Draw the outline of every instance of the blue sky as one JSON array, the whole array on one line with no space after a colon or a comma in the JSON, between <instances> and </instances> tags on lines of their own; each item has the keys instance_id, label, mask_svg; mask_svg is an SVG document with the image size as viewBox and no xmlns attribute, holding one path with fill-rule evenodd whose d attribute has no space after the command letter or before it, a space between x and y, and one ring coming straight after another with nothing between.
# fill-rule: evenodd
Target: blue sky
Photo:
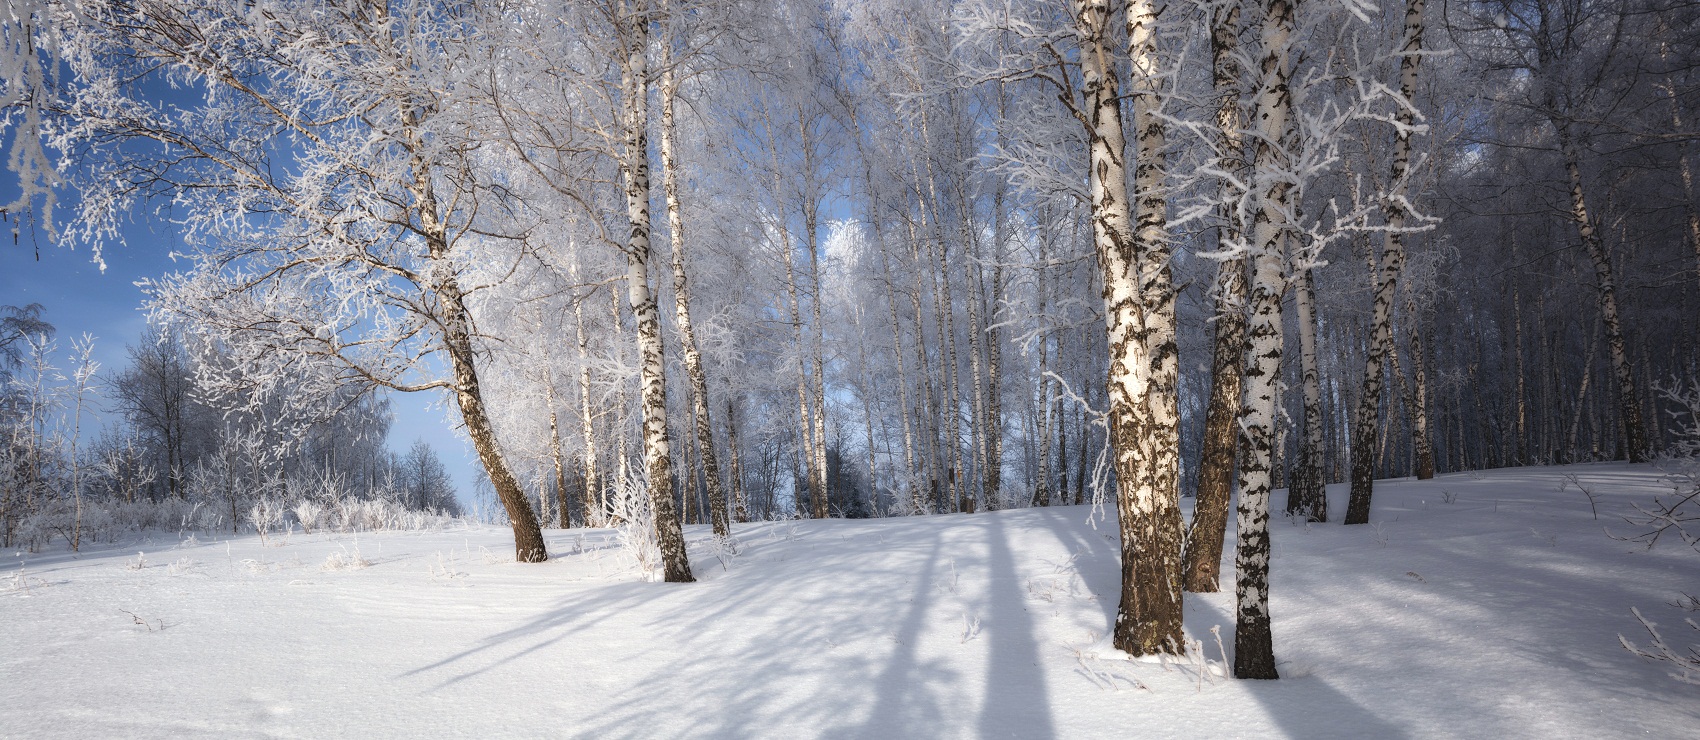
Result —
<instances>
[{"instance_id":1,"label":"blue sky","mask_svg":"<svg viewBox=\"0 0 1700 740\"><path fill-rule=\"evenodd\" d=\"M0 305L43 304L43 317L57 328L62 365L70 340L88 332L96 338L95 357L101 362L103 374L116 373L126 365L126 345L135 344L144 329L145 316L141 309L145 296L136 281L189 267L185 260L172 261L171 252L181 246L173 225L161 218L158 222L139 221L125 229L126 245L108 249L103 255L107 267L103 273L85 247L69 248L50 245L42 234L33 244L26 232L16 244L0 243ZM391 394L396 419L391 431L390 446L403 452L416 438L423 438L437 449L465 501L470 501L477 462L469 447L450 426L450 417L436 393ZM115 421L102 414L102 422Z\"/></svg>"}]
</instances>

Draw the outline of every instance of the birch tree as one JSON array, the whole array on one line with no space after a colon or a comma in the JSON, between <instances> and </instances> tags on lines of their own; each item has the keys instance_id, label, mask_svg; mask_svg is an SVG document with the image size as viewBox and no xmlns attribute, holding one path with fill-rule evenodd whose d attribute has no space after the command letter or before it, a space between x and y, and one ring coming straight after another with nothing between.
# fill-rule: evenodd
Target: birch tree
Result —
<instances>
[{"instance_id":1,"label":"birch tree","mask_svg":"<svg viewBox=\"0 0 1700 740\"><path fill-rule=\"evenodd\" d=\"M195 248L192 270L149 283L153 311L231 356L227 388L244 388L254 400L310 379L324 392L294 387L305 398L341 398L329 388L348 383L405 392L444 390L452 393L475 448L514 527L517 560L534 563L548 559L538 524L493 432L479 380L479 337L466 300L494 274L480 271L478 249L510 237L486 217L501 201L472 164L477 144L464 136L469 113L453 96L451 80L465 58L441 53L475 41L423 4L310 8L288 3L264 3L244 10L210 2L150 3L89 7L67 29L66 61L82 81L69 108L77 124L66 136L86 143L73 235L98 242L115 236L114 217L151 197L175 197L183 210L184 231ZM146 101L143 85L168 76L194 85L201 99L179 110ZM442 358L447 374L432 375L426 357Z\"/></svg>"},{"instance_id":2,"label":"birch tree","mask_svg":"<svg viewBox=\"0 0 1700 740\"><path fill-rule=\"evenodd\" d=\"M1351 494L1344 524L1368 523L1374 476L1374 455L1383 385L1383 365L1392 346L1392 313L1397 284L1404 261L1404 245L1407 223L1414 211L1406 195L1410 169L1412 136L1418 132L1415 101L1418 69L1422 58L1423 14L1426 0L1407 0L1400 51L1400 105L1394 115L1395 134L1389 191L1385 197L1387 225L1374 297L1371 333L1363 387L1356 416L1352 442Z\"/></svg>"}]
</instances>

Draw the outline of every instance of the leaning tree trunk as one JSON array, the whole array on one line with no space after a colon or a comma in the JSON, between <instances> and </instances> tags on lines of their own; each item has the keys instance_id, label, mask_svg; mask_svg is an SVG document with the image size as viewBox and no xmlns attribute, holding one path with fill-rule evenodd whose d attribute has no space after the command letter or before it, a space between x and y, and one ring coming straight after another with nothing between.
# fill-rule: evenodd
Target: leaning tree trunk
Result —
<instances>
[{"instance_id":1,"label":"leaning tree trunk","mask_svg":"<svg viewBox=\"0 0 1700 740\"><path fill-rule=\"evenodd\" d=\"M1415 115L1411 104L1399 106L1395 116L1396 128L1389 196L1387 200L1388 224L1381 262L1381 273L1374 297L1372 327L1363 388L1351 449L1351 491L1344 524L1368 523L1373 491L1375 449L1386 352L1391 343L1391 312L1395 288L1403 263L1403 230L1409 211L1405 193ZM1424 0L1407 0L1400 72L1401 94L1407 103L1415 99L1418 67L1421 61Z\"/></svg>"},{"instance_id":2,"label":"leaning tree trunk","mask_svg":"<svg viewBox=\"0 0 1700 740\"><path fill-rule=\"evenodd\" d=\"M666 582L694 582L674 501L666 412L665 362L657 302L648 282L648 267L651 256L649 198L650 192L647 137L647 69L648 19L640 16L631 19L623 68L625 147L621 164L631 233L626 250L628 300L636 320L640 354L640 380L645 466Z\"/></svg>"},{"instance_id":3,"label":"leaning tree trunk","mask_svg":"<svg viewBox=\"0 0 1700 740\"><path fill-rule=\"evenodd\" d=\"M1582 241L1595 268L1598 285L1597 299L1605 329L1607 344L1618 386L1618 405L1625 449L1630 462L1645 462L1648 453L1638 400L1636 384L1620 323L1616 294L1616 282L1609 255L1588 210L1584 192L1578 152L1569 135L1567 125L1555 123L1559 133L1571 189L1573 219L1577 225Z\"/></svg>"},{"instance_id":4,"label":"leaning tree trunk","mask_svg":"<svg viewBox=\"0 0 1700 740\"><path fill-rule=\"evenodd\" d=\"M1215 292L1215 334L1213 340L1210 399L1208 403L1193 516L1186 533L1183 566L1183 584L1186 591L1203 593L1219 591L1220 565L1235 471L1236 421L1241 392L1246 293L1244 260L1236 259L1219 263ZM1218 4L1212 11L1211 24L1213 91L1217 98L1216 142L1224 171L1244 172L1239 66L1235 59L1240 11L1239 1ZM1232 227L1230 209L1220 206L1221 225L1217 233L1218 251L1238 240L1238 230ZM1230 198L1231 185L1224 182L1219 193Z\"/></svg>"},{"instance_id":5,"label":"leaning tree trunk","mask_svg":"<svg viewBox=\"0 0 1700 740\"><path fill-rule=\"evenodd\" d=\"M1108 376L1108 430L1114 458L1122 563L1121 594L1112 644L1133 655L1183 653L1178 508L1161 499L1161 483L1149 477L1156 456L1151 401L1153 357L1148 342L1147 303L1141 298L1140 256L1126 183L1126 143L1121 114L1117 63L1110 44L1111 5L1107 0L1075 0L1075 25L1082 46L1082 90L1088 109L1082 113L1089 138L1089 187L1094 243L1102 276L1102 291L1110 352ZM1150 49L1147 43L1136 42L1142 54ZM1148 13L1141 13L1140 24L1152 20Z\"/></svg>"},{"instance_id":6,"label":"leaning tree trunk","mask_svg":"<svg viewBox=\"0 0 1700 740\"><path fill-rule=\"evenodd\" d=\"M706 378L690 315L690 293L685 264L686 247L679 191L674 106L677 90L673 70L663 72L661 95L662 142L661 153L672 253L672 269L676 310L675 319L691 393L696 440L707 488L712 526L716 536L725 537L730 535L726 499L721 481L713 435Z\"/></svg>"},{"instance_id":7,"label":"leaning tree trunk","mask_svg":"<svg viewBox=\"0 0 1700 740\"><path fill-rule=\"evenodd\" d=\"M444 342L454 380L453 390L469 437L512 524L518 562L545 562L548 556L538 520L529 502L503 457L482 396L471 336L471 319L464 302L465 296L449 263L449 245L445 226L438 217L438 207L428 170L420 166L411 190L430 259L442 265L434 289L439 308Z\"/></svg>"},{"instance_id":8,"label":"leaning tree trunk","mask_svg":"<svg viewBox=\"0 0 1700 740\"><path fill-rule=\"evenodd\" d=\"M1282 251L1292 197L1287 179L1279 175L1286 169L1285 155L1275 143L1283 139L1292 104L1288 81L1288 49L1294 25L1294 4L1288 0L1263 0L1260 34L1263 51L1260 67L1261 82L1253 120L1259 128L1251 180L1258 203L1250 233L1254 268L1250 288L1245 375L1239 425L1241 431L1240 498L1237 506L1235 672L1238 678L1277 679L1268 602L1270 547L1268 527L1277 390L1280 382L1283 345L1281 301L1285 288L1285 256Z\"/></svg>"}]
</instances>

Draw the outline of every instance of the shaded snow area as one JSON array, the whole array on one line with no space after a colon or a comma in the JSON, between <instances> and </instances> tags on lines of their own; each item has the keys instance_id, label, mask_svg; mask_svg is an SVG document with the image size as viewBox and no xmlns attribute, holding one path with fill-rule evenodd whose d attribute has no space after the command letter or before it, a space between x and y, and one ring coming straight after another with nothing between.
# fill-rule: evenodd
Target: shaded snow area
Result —
<instances>
[{"instance_id":1,"label":"shaded snow area","mask_svg":"<svg viewBox=\"0 0 1700 740\"><path fill-rule=\"evenodd\" d=\"M549 530L550 563L515 565L507 529L254 538L190 542L167 536L101 552L6 553L0 576L0 735L11 737L917 737L1694 737L1698 690L1621 648L1618 636L1645 638L1629 609L1636 607L1681 646L1696 641L1675 601L1700 589L1700 555L1672 539L1650 551L1606 536L1633 532L1619 515L1669 488L1655 465L1602 464L1447 475L1428 482L1380 481L1372 526L1275 524L1272 603L1279 682L1224 679L1214 626L1231 654L1232 593L1187 596L1186 625L1204 653L1173 663L1125 660L1105 639L1116 605L1118 566L1113 524L1090 525L1086 506L866 521L770 522L737 526L741 552L717 558L705 528L687 528L698 584L644 583L609 530ZM1331 486L1331 512L1344 512L1345 490ZM1595 494L1598 521L1586 496L1567 475Z\"/></svg>"}]
</instances>

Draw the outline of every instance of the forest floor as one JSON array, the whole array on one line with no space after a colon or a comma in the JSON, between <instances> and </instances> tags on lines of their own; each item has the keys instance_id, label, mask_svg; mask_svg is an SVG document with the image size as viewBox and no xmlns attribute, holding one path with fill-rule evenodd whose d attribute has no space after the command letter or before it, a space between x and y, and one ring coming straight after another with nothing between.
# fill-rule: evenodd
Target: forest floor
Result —
<instances>
[{"instance_id":1,"label":"forest floor","mask_svg":"<svg viewBox=\"0 0 1700 740\"><path fill-rule=\"evenodd\" d=\"M1634 532L1621 516L1669 487L1657 465L1600 464L1513 469L1378 482L1371 526L1274 522L1272 608L1280 681L1225 679L1214 627L1232 656L1233 592L1186 596L1186 630L1203 652L1175 662L1129 661L1107 644L1119 579L1114 525L1082 506L884 520L768 522L736 526L739 554L717 558L704 527L687 527L698 584L643 583L609 530L548 530L549 563L514 564L508 529L257 537L188 541L169 534L93 552L4 553L0 574L0 737L87 737L905 737L1690 737L1700 722L1699 692L1618 644L1647 637L1629 611L1636 606L1680 647L1697 641L1673 601L1700 590L1700 554L1672 539L1651 550L1606 536ZM1344 513L1344 486L1330 487L1330 511Z\"/></svg>"}]
</instances>

